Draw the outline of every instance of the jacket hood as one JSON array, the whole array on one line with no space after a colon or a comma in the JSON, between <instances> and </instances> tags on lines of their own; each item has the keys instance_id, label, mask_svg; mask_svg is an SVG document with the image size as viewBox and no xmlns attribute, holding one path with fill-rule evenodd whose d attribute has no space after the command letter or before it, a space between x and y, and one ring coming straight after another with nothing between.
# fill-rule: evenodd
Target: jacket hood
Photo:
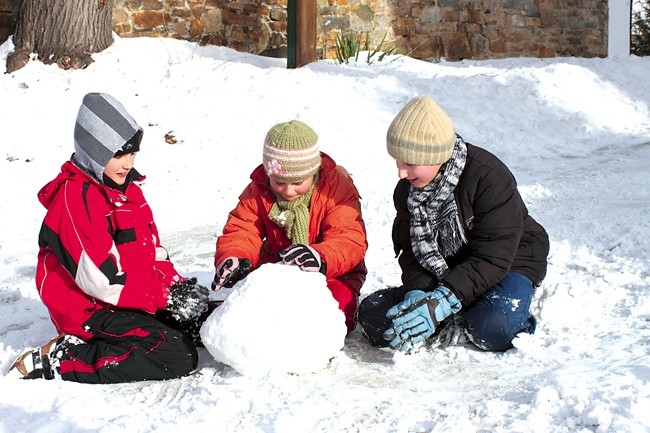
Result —
<instances>
[{"instance_id":1,"label":"jacket hood","mask_svg":"<svg viewBox=\"0 0 650 433\"><path fill-rule=\"evenodd\" d=\"M74 158L81 168L93 174L98 181L102 182L104 169L111 158L131 139L139 132L141 136L143 130L126 110L121 103L111 96L104 93L89 93L84 97L77 116L74 131L74 141L75 153Z\"/></svg>"},{"instance_id":2,"label":"jacket hood","mask_svg":"<svg viewBox=\"0 0 650 433\"><path fill-rule=\"evenodd\" d=\"M98 181L96 178L72 161L67 161L62 165L60 173L56 177L41 188L37 195L39 202L48 210L60 188L66 181L78 179L96 184L100 189L104 191L107 197L111 201L118 201L120 196L124 196L123 192L111 188ZM130 182L141 182L145 180L145 176L141 175L134 167L129 173Z\"/></svg>"}]
</instances>

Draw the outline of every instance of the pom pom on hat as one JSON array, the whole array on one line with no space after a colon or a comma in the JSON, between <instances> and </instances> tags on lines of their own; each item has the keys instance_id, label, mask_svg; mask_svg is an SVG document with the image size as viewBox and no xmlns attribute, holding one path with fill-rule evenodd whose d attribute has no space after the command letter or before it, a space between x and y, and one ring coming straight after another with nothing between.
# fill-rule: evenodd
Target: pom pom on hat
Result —
<instances>
[{"instance_id":1,"label":"pom pom on hat","mask_svg":"<svg viewBox=\"0 0 650 433\"><path fill-rule=\"evenodd\" d=\"M294 182L304 180L315 174L321 165L321 158L317 142L318 136L309 126L297 120L293 120L289 122L280 123L272 127L268 132L265 139L263 151L263 164L267 174L277 180L284 182Z\"/></svg>"},{"instance_id":2,"label":"pom pom on hat","mask_svg":"<svg viewBox=\"0 0 650 433\"><path fill-rule=\"evenodd\" d=\"M396 115L387 132L387 150L392 157L408 164L419 165L436 165L444 163L449 160L453 152L456 136L451 119L432 98L419 96L410 100L404 108Z\"/></svg>"}]
</instances>

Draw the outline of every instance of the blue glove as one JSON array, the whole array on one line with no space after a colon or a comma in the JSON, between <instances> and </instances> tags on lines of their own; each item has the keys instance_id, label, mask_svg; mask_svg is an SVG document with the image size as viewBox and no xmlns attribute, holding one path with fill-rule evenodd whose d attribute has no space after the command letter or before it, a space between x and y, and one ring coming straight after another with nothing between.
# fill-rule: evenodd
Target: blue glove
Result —
<instances>
[{"instance_id":1,"label":"blue glove","mask_svg":"<svg viewBox=\"0 0 650 433\"><path fill-rule=\"evenodd\" d=\"M391 340L389 344L391 348L404 352L409 352L414 349L416 345L433 335L437 326L447 317L460 311L462 307L461 303L455 295L447 287L440 285L430 292L424 292L420 290L412 290L406 293L404 301L387 310L386 317L392 320L392 325L384 334L385 340Z\"/></svg>"}]
</instances>

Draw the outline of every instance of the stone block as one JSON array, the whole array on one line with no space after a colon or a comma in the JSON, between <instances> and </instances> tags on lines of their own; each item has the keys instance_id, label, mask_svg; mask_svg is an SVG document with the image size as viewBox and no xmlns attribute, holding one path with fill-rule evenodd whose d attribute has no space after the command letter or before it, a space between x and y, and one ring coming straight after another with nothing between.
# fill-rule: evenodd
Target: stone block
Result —
<instances>
[{"instance_id":1,"label":"stone block","mask_svg":"<svg viewBox=\"0 0 650 433\"><path fill-rule=\"evenodd\" d=\"M470 23L475 23L477 24L483 22L483 12L477 9L471 9L467 11L467 22Z\"/></svg>"},{"instance_id":2,"label":"stone block","mask_svg":"<svg viewBox=\"0 0 650 433\"><path fill-rule=\"evenodd\" d=\"M230 11L222 11L222 17L224 25L232 24L235 25L254 27L258 26L260 22L257 16L249 16L242 13L238 13Z\"/></svg>"},{"instance_id":3,"label":"stone block","mask_svg":"<svg viewBox=\"0 0 650 433\"><path fill-rule=\"evenodd\" d=\"M469 40L470 48L472 53L472 57L480 56L482 58L489 57L489 38L479 34L475 34L471 36L470 35Z\"/></svg>"},{"instance_id":4,"label":"stone block","mask_svg":"<svg viewBox=\"0 0 650 433\"><path fill-rule=\"evenodd\" d=\"M171 24L167 26L168 31L172 34L177 35L181 39L187 39L191 36L188 32L188 27L185 21L180 22L176 22Z\"/></svg>"},{"instance_id":5,"label":"stone block","mask_svg":"<svg viewBox=\"0 0 650 433\"><path fill-rule=\"evenodd\" d=\"M374 20L375 14L374 12L369 6L365 5L360 5L354 12L354 13L361 21L370 22L370 23Z\"/></svg>"},{"instance_id":6,"label":"stone block","mask_svg":"<svg viewBox=\"0 0 650 433\"><path fill-rule=\"evenodd\" d=\"M442 16L439 7L427 7L422 10L420 16L420 20L431 23L436 23L442 21Z\"/></svg>"},{"instance_id":7,"label":"stone block","mask_svg":"<svg viewBox=\"0 0 650 433\"><path fill-rule=\"evenodd\" d=\"M13 33L13 30L12 30L7 27L0 26L0 43L4 43Z\"/></svg>"},{"instance_id":8,"label":"stone block","mask_svg":"<svg viewBox=\"0 0 650 433\"><path fill-rule=\"evenodd\" d=\"M456 23L460 21L460 10L444 9L442 13L442 21L445 22L452 23Z\"/></svg>"},{"instance_id":9,"label":"stone block","mask_svg":"<svg viewBox=\"0 0 650 433\"><path fill-rule=\"evenodd\" d=\"M513 27L525 27L526 25L526 21L522 15L518 14L514 14L510 16L510 25Z\"/></svg>"},{"instance_id":10,"label":"stone block","mask_svg":"<svg viewBox=\"0 0 650 433\"><path fill-rule=\"evenodd\" d=\"M200 35L204 32L204 28L203 23L201 20L196 19L192 19L191 21L190 19L189 33L192 38L196 37Z\"/></svg>"},{"instance_id":11,"label":"stone block","mask_svg":"<svg viewBox=\"0 0 650 433\"><path fill-rule=\"evenodd\" d=\"M445 7L457 9L460 9L460 1L458 0L439 0L439 4L441 7Z\"/></svg>"},{"instance_id":12,"label":"stone block","mask_svg":"<svg viewBox=\"0 0 650 433\"><path fill-rule=\"evenodd\" d=\"M506 47L506 43L504 39L502 38L498 38L500 39L492 40L490 41L489 46L490 52L496 54L504 54L507 52Z\"/></svg>"},{"instance_id":13,"label":"stone block","mask_svg":"<svg viewBox=\"0 0 650 433\"><path fill-rule=\"evenodd\" d=\"M133 14L134 29L139 30L152 30L167 23L171 22L171 17L168 13L164 12L148 11L143 11L141 12L137 12Z\"/></svg>"},{"instance_id":14,"label":"stone block","mask_svg":"<svg viewBox=\"0 0 650 433\"><path fill-rule=\"evenodd\" d=\"M485 24L489 26L503 29L505 25L507 14L504 12L494 12L485 15L485 20L486 18Z\"/></svg>"},{"instance_id":15,"label":"stone block","mask_svg":"<svg viewBox=\"0 0 650 433\"><path fill-rule=\"evenodd\" d=\"M276 32L280 33L286 31L286 21L281 22L279 21L272 21L268 23L268 25L272 32Z\"/></svg>"},{"instance_id":16,"label":"stone block","mask_svg":"<svg viewBox=\"0 0 650 433\"><path fill-rule=\"evenodd\" d=\"M245 4L243 8L243 12L247 14L259 16L269 16L270 11L269 7L263 4Z\"/></svg>"},{"instance_id":17,"label":"stone block","mask_svg":"<svg viewBox=\"0 0 650 433\"><path fill-rule=\"evenodd\" d=\"M187 20L191 17L196 16L189 9L185 8L175 8L171 10L171 15L173 18Z\"/></svg>"},{"instance_id":18,"label":"stone block","mask_svg":"<svg viewBox=\"0 0 650 433\"><path fill-rule=\"evenodd\" d=\"M274 21L286 21L287 17L287 13L286 9L278 8L274 8L269 11L269 18Z\"/></svg>"},{"instance_id":19,"label":"stone block","mask_svg":"<svg viewBox=\"0 0 650 433\"><path fill-rule=\"evenodd\" d=\"M323 31L327 32L333 30L341 30L345 31L350 29L350 21L349 17L322 17L321 20L321 24Z\"/></svg>"},{"instance_id":20,"label":"stone block","mask_svg":"<svg viewBox=\"0 0 650 433\"><path fill-rule=\"evenodd\" d=\"M129 14L125 11L121 9L119 10L113 9L113 23L123 23L128 22L130 18L130 14Z\"/></svg>"},{"instance_id":21,"label":"stone block","mask_svg":"<svg viewBox=\"0 0 650 433\"><path fill-rule=\"evenodd\" d=\"M162 1L158 0L142 0L142 9L155 11L159 11L164 9L164 5Z\"/></svg>"},{"instance_id":22,"label":"stone block","mask_svg":"<svg viewBox=\"0 0 650 433\"><path fill-rule=\"evenodd\" d=\"M286 39L281 33L275 32L271 34L271 39L270 37L269 45L272 47L278 47L284 44L286 44Z\"/></svg>"},{"instance_id":23,"label":"stone block","mask_svg":"<svg viewBox=\"0 0 650 433\"><path fill-rule=\"evenodd\" d=\"M407 49L401 47L398 49L406 55L423 59L438 59L444 56L444 45L441 37L435 36L428 36L420 35L409 41Z\"/></svg>"},{"instance_id":24,"label":"stone block","mask_svg":"<svg viewBox=\"0 0 650 433\"><path fill-rule=\"evenodd\" d=\"M442 36L445 58L451 60L458 60L471 58L471 51L469 41L465 34L445 32Z\"/></svg>"},{"instance_id":25,"label":"stone block","mask_svg":"<svg viewBox=\"0 0 650 433\"><path fill-rule=\"evenodd\" d=\"M538 56L542 58L552 58L556 56L556 55L555 51L545 46L540 46L538 53Z\"/></svg>"},{"instance_id":26,"label":"stone block","mask_svg":"<svg viewBox=\"0 0 650 433\"><path fill-rule=\"evenodd\" d=\"M122 37L127 37L131 34L133 30L131 25L127 23L123 23L121 24L117 24L112 27L113 31Z\"/></svg>"},{"instance_id":27,"label":"stone block","mask_svg":"<svg viewBox=\"0 0 650 433\"><path fill-rule=\"evenodd\" d=\"M142 5L142 0L122 0L122 3L125 8L129 10L137 10L141 9Z\"/></svg>"},{"instance_id":28,"label":"stone block","mask_svg":"<svg viewBox=\"0 0 650 433\"><path fill-rule=\"evenodd\" d=\"M203 21L205 33L211 33L209 34L221 32L223 29L222 19L221 15L221 11L217 9L213 9L207 11L203 16Z\"/></svg>"}]
</instances>

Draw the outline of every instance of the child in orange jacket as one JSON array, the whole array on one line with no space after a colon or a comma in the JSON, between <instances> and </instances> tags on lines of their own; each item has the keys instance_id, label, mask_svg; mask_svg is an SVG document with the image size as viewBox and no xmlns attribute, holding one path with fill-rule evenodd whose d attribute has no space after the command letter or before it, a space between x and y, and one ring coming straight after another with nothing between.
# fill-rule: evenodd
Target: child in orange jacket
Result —
<instances>
[{"instance_id":1,"label":"child in orange jacket","mask_svg":"<svg viewBox=\"0 0 650 433\"><path fill-rule=\"evenodd\" d=\"M266 263L282 262L298 266L302 271L323 273L327 280L327 285L345 316L348 332L355 328L358 297L367 273L364 258L367 248L366 232L361 213L360 196L349 174L318 148L317 135L308 125L296 120L274 125L267 133L263 148L263 163L250 174L251 181L240 196L238 205L230 213L221 236L217 238L215 258L216 273L212 286L216 291L223 287L231 287L251 271Z\"/></svg>"}]
</instances>

